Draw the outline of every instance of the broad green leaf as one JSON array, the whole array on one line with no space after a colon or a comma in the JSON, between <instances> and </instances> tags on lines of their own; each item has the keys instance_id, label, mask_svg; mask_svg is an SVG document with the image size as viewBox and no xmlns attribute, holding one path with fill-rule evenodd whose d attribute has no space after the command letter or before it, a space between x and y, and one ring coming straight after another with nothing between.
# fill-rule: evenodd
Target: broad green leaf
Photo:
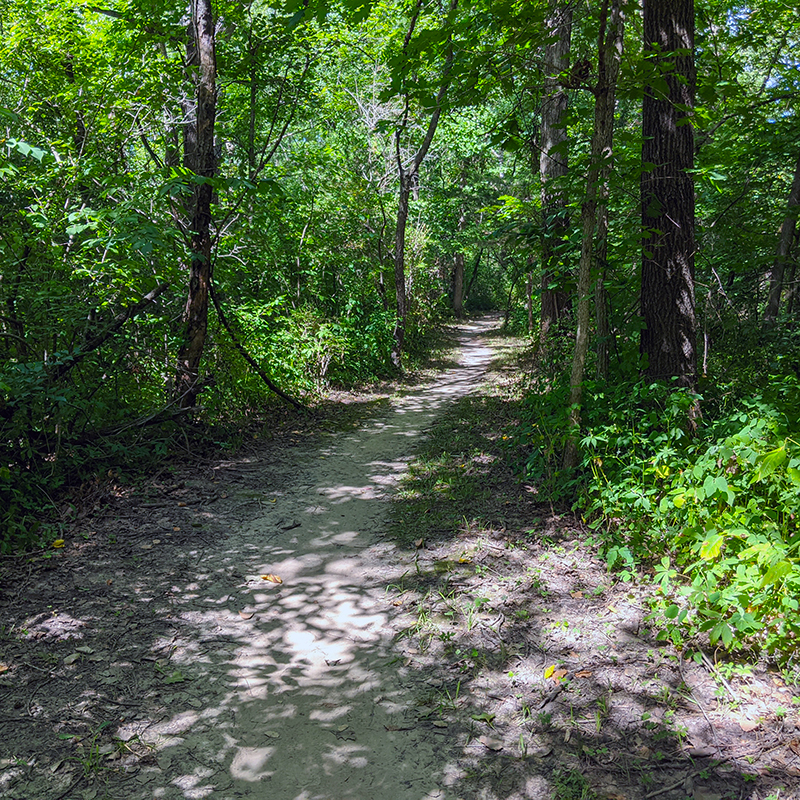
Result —
<instances>
[{"instance_id":1,"label":"broad green leaf","mask_svg":"<svg viewBox=\"0 0 800 800\"><path fill-rule=\"evenodd\" d=\"M764 576L761 582L762 587L775 584L781 581L784 577L792 572L792 564L788 561L782 560L770 566L767 572Z\"/></svg>"},{"instance_id":2,"label":"broad green leaf","mask_svg":"<svg viewBox=\"0 0 800 800\"><path fill-rule=\"evenodd\" d=\"M702 559L709 560L714 559L719 555L724 539L722 535L717 533L706 539L702 544L700 550L700 555Z\"/></svg>"},{"instance_id":3,"label":"broad green leaf","mask_svg":"<svg viewBox=\"0 0 800 800\"><path fill-rule=\"evenodd\" d=\"M763 456L758 466L753 482L757 482L770 475L784 463L787 461L787 455L785 445L771 451Z\"/></svg>"}]
</instances>

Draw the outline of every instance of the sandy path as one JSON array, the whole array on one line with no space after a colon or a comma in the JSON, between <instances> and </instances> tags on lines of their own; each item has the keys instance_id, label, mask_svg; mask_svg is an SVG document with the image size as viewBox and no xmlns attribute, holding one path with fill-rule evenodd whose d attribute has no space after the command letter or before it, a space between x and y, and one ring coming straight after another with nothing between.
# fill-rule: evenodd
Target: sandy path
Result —
<instances>
[{"instance_id":1,"label":"sandy path","mask_svg":"<svg viewBox=\"0 0 800 800\"><path fill-rule=\"evenodd\" d=\"M404 667L391 648L399 614L385 588L412 567L410 561L381 540L388 500L421 436L441 407L476 388L494 353L481 336L493 323L475 322L460 328L460 365L431 384L392 401L390 411L353 431L331 436L320 451L297 453L296 473L283 478L284 490L272 492L265 474L264 512L198 559L196 581L174 589L171 624L180 631L170 642L169 674L175 674L176 708L193 707L158 720L135 720L121 730L122 738L139 733L157 746L157 764L136 775L144 798L274 798L278 800L424 800L449 797L446 765L453 762L452 741L445 731L416 724L412 693L426 678ZM261 575L279 575L280 585L261 579Z\"/></svg>"}]
</instances>

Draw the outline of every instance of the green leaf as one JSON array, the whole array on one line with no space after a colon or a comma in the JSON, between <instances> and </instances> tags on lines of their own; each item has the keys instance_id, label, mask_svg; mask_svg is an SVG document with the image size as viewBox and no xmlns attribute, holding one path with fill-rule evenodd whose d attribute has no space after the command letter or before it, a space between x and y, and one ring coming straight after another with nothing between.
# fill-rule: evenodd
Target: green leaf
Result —
<instances>
[{"instance_id":1,"label":"green leaf","mask_svg":"<svg viewBox=\"0 0 800 800\"><path fill-rule=\"evenodd\" d=\"M720 553L724 538L722 535L717 533L707 538L702 544L700 550L700 555L702 559L709 560L716 558Z\"/></svg>"},{"instance_id":2,"label":"green leaf","mask_svg":"<svg viewBox=\"0 0 800 800\"><path fill-rule=\"evenodd\" d=\"M770 475L784 463L788 460L785 445L782 446L771 451L762 457L758 466L753 482L759 482Z\"/></svg>"},{"instance_id":3,"label":"green leaf","mask_svg":"<svg viewBox=\"0 0 800 800\"><path fill-rule=\"evenodd\" d=\"M779 582L786 576L792 572L792 565L789 561L783 560L770 566L763 578L761 582L761 587L775 584Z\"/></svg>"},{"instance_id":4,"label":"green leaf","mask_svg":"<svg viewBox=\"0 0 800 800\"><path fill-rule=\"evenodd\" d=\"M666 608L664 613L667 619L674 619L677 617L680 610L676 604L672 604Z\"/></svg>"}]
</instances>

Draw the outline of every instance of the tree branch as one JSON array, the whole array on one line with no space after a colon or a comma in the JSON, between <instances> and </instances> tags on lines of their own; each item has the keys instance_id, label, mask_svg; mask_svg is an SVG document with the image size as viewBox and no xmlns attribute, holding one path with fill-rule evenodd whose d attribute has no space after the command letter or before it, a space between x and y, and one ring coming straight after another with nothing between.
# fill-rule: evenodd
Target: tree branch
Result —
<instances>
[{"instance_id":1,"label":"tree branch","mask_svg":"<svg viewBox=\"0 0 800 800\"><path fill-rule=\"evenodd\" d=\"M165 283L158 286L136 303L130 306L118 314L104 330L93 336L86 336L83 341L70 355L67 360L60 363L48 374L48 379L52 382L60 380L90 353L97 349L120 330L127 320L135 316L154 301L168 288L169 284Z\"/></svg>"},{"instance_id":2,"label":"tree branch","mask_svg":"<svg viewBox=\"0 0 800 800\"><path fill-rule=\"evenodd\" d=\"M209 282L209 294L221 323L231 338L234 345L242 356L261 378L268 388L276 394L286 402L289 403L299 410L304 412L308 411L307 407L277 387L251 355L246 350L233 331L227 318L218 300L212 279Z\"/></svg>"}]
</instances>

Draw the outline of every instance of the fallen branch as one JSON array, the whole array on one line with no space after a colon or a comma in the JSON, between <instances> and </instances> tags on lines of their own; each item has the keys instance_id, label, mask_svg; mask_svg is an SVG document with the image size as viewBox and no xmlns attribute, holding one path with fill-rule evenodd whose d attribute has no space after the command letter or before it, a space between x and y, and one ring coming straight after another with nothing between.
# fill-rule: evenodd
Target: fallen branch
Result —
<instances>
[{"instance_id":1,"label":"fallen branch","mask_svg":"<svg viewBox=\"0 0 800 800\"><path fill-rule=\"evenodd\" d=\"M308 411L307 407L283 391L268 377L264 371L256 361L247 351L236 336L229 323L227 318L222 309L211 281L209 281L209 293L221 323L228 333L233 343L242 356L247 362L256 372L269 389L285 401L300 410L304 412Z\"/></svg>"}]
</instances>

